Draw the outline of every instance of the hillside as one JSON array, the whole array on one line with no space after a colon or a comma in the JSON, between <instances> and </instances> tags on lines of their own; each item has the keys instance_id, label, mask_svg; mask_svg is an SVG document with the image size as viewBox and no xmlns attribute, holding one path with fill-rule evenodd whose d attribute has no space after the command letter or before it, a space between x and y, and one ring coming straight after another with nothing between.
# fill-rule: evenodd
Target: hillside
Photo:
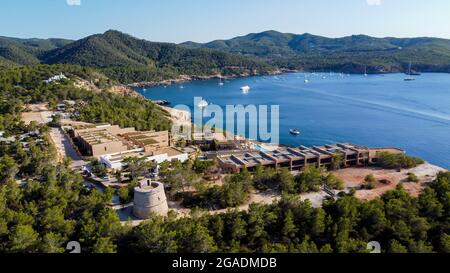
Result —
<instances>
[{"instance_id":1,"label":"hillside","mask_svg":"<svg viewBox=\"0 0 450 273\"><path fill-rule=\"evenodd\" d=\"M154 42L138 39L118 31L111 30L101 34L93 35L77 41L58 39L24 39L0 37L0 67L11 67L23 65L46 64L74 64L98 69L110 78L124 83L145 82L159 82L167 80L214 76L220 74L226 76L241 76L270 73L278 68L314 71L339 71L351 73L363 73L366 68L368 73L406 72L411 61L413 70L423 72L450 72L450 40L434 38L377 38L361 35L338 38L330 38L306 34L301 35L271 31L251 34L227 40L219 40L204 44L187 42L180 45Z\"/></svg>"},{"instance_id":2,"label":"hillside","mask_svg":"<svg viewBox=\"0 0 450 273\"><path fill-rule=\"evenodd\" d=\"M71 64L97 68L110 77L123 83L159 81L178 78L182 75L187 76L210 76L220 74L229 76L242 75L263 74L274 70L274 68L262 61L209 49L190 49L175 44L150 42L145 40L138 39L118 31L111 30L101 34L93 35L77 41L72 41L60 39L24 39L0 37L0 67L11 67L20 65L47 64Z\"/></svg>"},{"instance_id":3,"label":"hillside","mask_svg":"<svg viewBox=\"0 0 450 273\"><path fill-rule=\"evenodd\" d=\"M220 74L228 75L264 73L273 69L263 62L240 56L209 49L189 49L175 44L151 42L144 40L137 39L129 35L116 31L108 31L103 34L94 35L53 50L49 51L42 56L41 61L48 64L62 63L67 64L75 64L103 69L106 74L111 77L125 83L140 81L151 81L176 78L181 75L196 76L206 76Z\"/></svg>"},{"instance_id":4,"label":"hillside","mask_svg":"<svg viewBox=\"0 0 450 273\"><path fill-rule=\"evenodd\" d=\"M306 34L302 35L270 31L233 38L229 40L218 40L203 44L188 42L182 44L189 48L204 48L215 49L227 52L256 57L267 60L276 65L293 69L318 70L339 70L349 72L360 73L364 71L366 65L369 72L375 73L384 72L396 72L405 71L412 61L414 70L423 71L429 71L450 72L450 40L434 38L378 38L362 35L357 35L340 38L330 38Z\"/></svg>"},{"instance_id":5,"label":"hillside","mask_svg":"<svg viewBox=\"0 0 450 273\"><path fill-rule=\"evenodd\" d=\"M0 37L0 67L9 67L17 65L24 65L37 64L41 62L40 58L45 52L67 45L73 41L62 39L24 39L5 37Z\"/></svg>"}]
</instances>

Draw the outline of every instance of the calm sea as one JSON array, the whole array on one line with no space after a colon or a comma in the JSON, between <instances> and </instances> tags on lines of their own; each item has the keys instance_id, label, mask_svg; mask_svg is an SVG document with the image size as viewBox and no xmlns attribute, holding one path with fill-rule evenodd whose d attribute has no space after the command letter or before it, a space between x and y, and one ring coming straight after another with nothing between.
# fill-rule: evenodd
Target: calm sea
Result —
<instances>
[{"instance_id":1,"label":"calm sea","mask_svg":"<svg viewBox=\"0 0 450 273\"><path fill-rule=\"evenodd\" d=\"M295 73L273 76L242 78L227 81L220 87L217 80L192 82L179 85L164 86L147 89L141 88L137 90L150 99L171 101L171 105L184 104L193 107L193 96L199 96L214 104L222 106L233 104L280 105L280 142L283 144L311 146L342 142L348 142L373 147L398 147L406 150L408 154L421 157L432 163L450 169L450 74L431 73L416 77L416 81L404 82L404 74L374 75L365 76L361 75L321 74L310 74ZM243 94L239 88L247 84L252 88L249 94ZM294 128L301 130L301 136L291 136L288 131ZM305 77L310 81L305 83Z\"/></svg>"}]
</instances>

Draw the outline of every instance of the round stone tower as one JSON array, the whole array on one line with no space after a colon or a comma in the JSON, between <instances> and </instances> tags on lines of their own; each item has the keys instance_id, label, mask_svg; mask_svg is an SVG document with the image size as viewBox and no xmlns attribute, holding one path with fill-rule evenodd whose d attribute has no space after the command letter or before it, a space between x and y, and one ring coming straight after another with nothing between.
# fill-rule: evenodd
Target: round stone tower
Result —
<instances>
[{"instance_id":1,"label":"round stone tower","mask_svg":"<svg viewBox=\"0 0 450 273\"><path fill-rule=\"evenodd\" d=\"M163 183L156 182L152 182L148 179L147 181L141 182L139 186L134 188L134 201L133 214L137 217L141 219L147 219L153 214L155 215L166 216L168 212L168 206Z\"/></svg>"}]
</instances>

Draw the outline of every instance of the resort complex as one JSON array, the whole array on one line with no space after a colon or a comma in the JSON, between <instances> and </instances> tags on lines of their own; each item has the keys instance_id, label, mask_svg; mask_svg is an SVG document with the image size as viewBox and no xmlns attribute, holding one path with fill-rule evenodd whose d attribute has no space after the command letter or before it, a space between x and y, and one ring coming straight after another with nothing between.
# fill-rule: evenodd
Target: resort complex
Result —
<instances>
[{"instance_id":1,"label":"resort complex","mask_svg":"<svg viewBox=\"0 0 450 273\"><path fill-rule=\"evenodd\" d=\"M354 166L365 166L376 163L377 155L381 152L387 152L395 154L405 153L401 150L396 148L378 148L374 149L352 144L335 144L309 148L304 146L296 148L290 147L279 147L271 151L244 151L236 153L222 154L218 156L218 160L221 167L224 171L235 173L239 173L242 169L253 170L258 166L268 167L277 169L280 168L288 168L292 171L296 170L299 171L311 166L322 166L329 167L333 162L333 157L338 155L342 156L342 165L347 167Z\"/></svg>"},{"instance_id":2,"label":"resort complex","mask_svg":"<svg viewBox=\"0 0 450 273\"><path fill-rule=\"evenodd\" d=\"M166 161L178 160L184 163L188 158L188 154L180 150L170 146L169 131L163 131L159 132L153 131L145 131L141 132L137 131L133 128L121 128L116 125L104 124L94 125L93 124L74 127L70 130L71 136L81 152L86 156L90 156L95 157L109 169L119 170L122 169L123 161L127 158L133 157L142 158L159 163Z\"/></svg>"},{"instance_id":3,"label":"resort complex","mask_svg":"<svg viewBox=\"0 0 450 273\"><path fill-rule=\"evenodd\" d=\"M311 268L332 271L351 267L357 270L392 267L380 260L392 253L450 253L450 80L450 1L420 1L354 0L349 6L335 1L233 1L105 1L68 0L16 1L2 1L0 44L0 253L18 254L19 264L11 259L13 269L28 263L36 271L37 262L47 258L37 253L78 253L91 260L87 254L113 253L146 255L142 258L101 260L98 254L91 259L104 270L135 271L134 264L156 272L290 272L289 268ZM76 262L81 255L68 255L73 262L62 264L72 269L72 263L86 271L86 263ZM436 260L419 262L417 254L411 259L417 264L437 267ZM354 258L343 253L360 254L363 266L354 266ZM403 272L410 261L394 256ZM58 256L50 256L42 265L46 271ZM35 260L22 257L24 253L34 254Z\"/></svg>"}]
</instances>

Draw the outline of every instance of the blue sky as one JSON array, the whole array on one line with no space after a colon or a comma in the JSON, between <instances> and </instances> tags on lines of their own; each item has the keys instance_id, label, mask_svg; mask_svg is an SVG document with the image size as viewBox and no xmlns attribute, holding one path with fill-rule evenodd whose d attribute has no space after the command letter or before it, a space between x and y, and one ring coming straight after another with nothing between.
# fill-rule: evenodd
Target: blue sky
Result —
<instances>
[{"instance_id":1,"label":"blue sky","mask_svg":"<svg viewBox=\"0 0 450 273\"><path fill-rule=\"evenodd\" d=\"M366 34L379 37L392 36L400 37L429 36L450 38L450 1L446 0L36 0L1 0L0 5L0 36L49 38L54 37L77 39L96 33L101 33L109 29L116 29L144 39L155 41L180 42L191 40L199 42L204 42L273 29L284 32L299 33L308 33L332 37L339 37L354 34Z\"/></svg>"}]
</instances>

